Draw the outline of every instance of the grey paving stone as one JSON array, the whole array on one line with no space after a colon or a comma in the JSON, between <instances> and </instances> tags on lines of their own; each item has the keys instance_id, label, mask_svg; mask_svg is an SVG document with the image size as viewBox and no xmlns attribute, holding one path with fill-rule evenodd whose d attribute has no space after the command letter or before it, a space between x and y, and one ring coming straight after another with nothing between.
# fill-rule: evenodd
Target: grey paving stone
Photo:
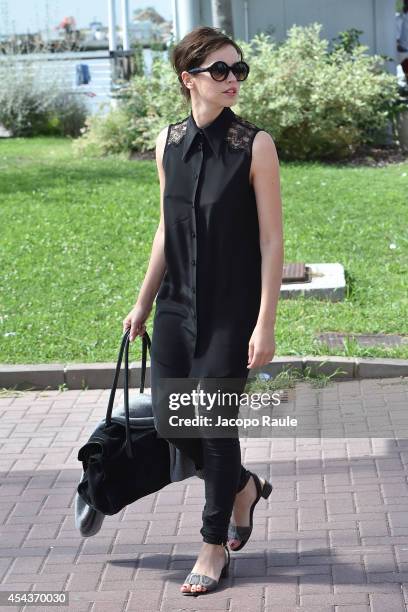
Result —
<instances>
[{"instance_id":1,"label":"grey paving stone","mask_svg":"<svg viewBox=\"0 0 408 612\"><path fill-rule=\"evenodd\" d=\"M183 608L256 612L297 611L366 612L406 609L408 573L408 444L394 438L369 437L280 439L241 439L241 450L245 466L271 479L275 487L270 498L256 506L253 536L244 550L232 554L231 573L216 593L188 599L179 593L179 587L193 565L202 541L199 531L204 500L204 485L195 478L168 486L165 490L138 501L105 521L100 534L83 539L75 529L72 501L81 470L76 451L85 442L94 423L105 413L108 390L94 389L86 391L51 392L48 398L36 390L0 403L0 442L4 451L0 466L0 584L2 588L52 587L69 589L75 611L128 610L166 612ZM351 414L369 409L373 421L394 411L398 414L407 399L407 386L396 379L387 395L379 379L337 382L329 389L314 390L302 384L296 397L303 414L313 413L318 392L327 415L341 423L349 409Z\"/></svg>"}]
</instances>

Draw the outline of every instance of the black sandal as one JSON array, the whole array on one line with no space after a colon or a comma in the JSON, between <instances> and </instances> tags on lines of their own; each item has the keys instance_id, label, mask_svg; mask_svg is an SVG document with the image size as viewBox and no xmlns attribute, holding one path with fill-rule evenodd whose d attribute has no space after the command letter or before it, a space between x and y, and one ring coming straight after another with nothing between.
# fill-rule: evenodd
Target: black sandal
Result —
<instances>
[{"instance_id":1,"label":"black sandal","mask_svg":"<svg viewBox=\"0 0 408 612\"><path fill-rule=\"evenodd\" d=\"M195 596L209 592L214 590L217 588L220 579L226 577L228 576L230 560L230 554L229 550L224 543L224 550L226 553L226 558L227 560L222 569L220 576L220 578L216 580L206 575L193 572L190 572L186 578L183 584L200 585L205 587L205 590L195 591L180 591L184 595L195 595Z\"/></svg>"},{"instance_id":2,"label":"black sandal","mask_svg":"<svg viewBox=\"0 0 408 612\"><path fill-rule=\"evenodd\" d=\"M239 545L235 548L230 549L235 552L242 549L249 539L253 528L253 515L254 509L261 497L267 499L271 493L273 488L272 484L265 480L264 484L262 485L257 474L250 472L254 479L257 491L257 496L250 509L250 526L238 526L230 523L228 531L228 540L236 539L241 541Z\"/></svg>"}]
</instances>

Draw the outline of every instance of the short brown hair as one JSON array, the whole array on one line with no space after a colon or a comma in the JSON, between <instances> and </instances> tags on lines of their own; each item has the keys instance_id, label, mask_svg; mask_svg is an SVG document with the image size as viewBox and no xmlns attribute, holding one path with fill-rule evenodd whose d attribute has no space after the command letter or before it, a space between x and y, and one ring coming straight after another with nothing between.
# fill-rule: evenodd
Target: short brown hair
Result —
<instances>
[{"instance_id":1,"label":"short brown hair","mask_svg":"<svg viewBox=\"0 0 408 612\"><path fill-rule=\"evenodd\" d=\"M207 55L216 50L228 44L232 45L240 55L241 62L243 59L243 52L240 46L218 28L206 26L198 26L185 35L181 41L172 49L171 56L171 62L180 83L180 91L188 103L191 99L190 90L186 88L181 77L181 73L198 66L203 63Z\"/></svg>"}]
</instances>

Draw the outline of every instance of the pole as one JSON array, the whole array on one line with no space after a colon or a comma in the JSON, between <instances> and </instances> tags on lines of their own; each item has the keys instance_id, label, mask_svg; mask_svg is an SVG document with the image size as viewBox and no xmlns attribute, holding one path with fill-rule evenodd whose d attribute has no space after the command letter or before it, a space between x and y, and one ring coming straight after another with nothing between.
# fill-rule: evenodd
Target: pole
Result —
<instances>
[{"instance_id":1,"label":"pole","mask_svg":"<svg viewBox=\"0 0 408 612\"><path fill-rule=\"evenodd\" d=\"M116 19L115 4L115 0L108 0L108 13L109 47L109 51L116 51L117 46L116 31Z\"/></svg>"},{"instance_id":2,"label":"pole","mask_svg":"<svg viewBox=\"0 0 408 612\"><path fill-rule=\"evenodd\" d=\"M115 0L108 0L108 32L109 44L110 66L110 86L111 92L113 88L112 86L116 78L116 60L115 56L117 48L116 27L116 21ZM117 105L117 100L110 98L111 106L115 108Z\"/></svg>"},{"instance_id":3,"label":"pole","mask_svg":"<svg viewBox=\"0 0 408 612\"><path fill-rule=\"evenodd\" d=\"M123 50L126 51L130 50L129 35L129 25L128 4L128 0L121 0L122 16L122 30L123 46Z\"/></svg>"}]
</instances>

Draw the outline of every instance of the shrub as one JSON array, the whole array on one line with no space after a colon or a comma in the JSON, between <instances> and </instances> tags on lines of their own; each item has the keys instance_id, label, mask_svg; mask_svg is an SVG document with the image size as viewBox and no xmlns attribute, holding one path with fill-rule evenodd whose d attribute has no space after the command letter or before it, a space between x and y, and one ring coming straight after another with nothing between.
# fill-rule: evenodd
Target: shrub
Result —
<instances>
[{"instance_id":1,"label":"shrub","mask_svg":"<svg viewBox=\"0 0 408 612\"><path fill-rule=\"evenodd\" d=\"M83 154L97 157L126 152L132 149L132 137L129 127L130 125L129 116L122 107L112 109L106 114L101 110L94 114L88 116L82 129L83 136L73 142L73 152L78 156Z\"/></svg>"},{"instance_id":2,"label":"shrub","mask_svg":"<svg viewBox=\"0 0 408 612\"><path fill-rule=\"evenodd\" d=\"M26 61L24 65L24 71L19 69L16 62L11 58L0 61L0 122L15 136L59 135L66 136L78 136L84 124L87 113L86 103L71 90L62 88L60 83L56 80L51 84L41 77L40 72L33 62Z\"/></svg>"},{"instance_id":3,"label":"shrub","mask_svg":"<svg viewBox=\"0 0 408 612\"><path fill-rule=\"evenodd\" d=\"M277 45L267 35L259 34L249 43L243 42L242 47L251 67L250 86L241 88L237 110L242 112L272 134L282 157L304 159L348 156L361 144L371 142L376 132L386 128L391 107L398 97L398 87L396 77L384 70L382 58L366 54L367 46L355 45L351 53L340 44L330 53L328 40L320 39L321 24L315 23L306 27L292 26L283 45Z\"/></svg>"},{"instance_id":4,"label":"shrub","mask_svg":"<svg viewBox=\"0 0 408 612\"><path fill-rule=\"evenodd\" d=\"M268 131L274 139L281 157L289 159L339 158L351 155L360 144L372 142L378 133L386 128L398 97L397 78L384 70L384 59L377 55L368 55L366 46L360 44L357 39L358 31L353 31L347 36L340 36L340 42L329 51L329 41L320 38L321 25L316 23L306 27L293 26L288 32L286 41L278 45L265 33L258 34L249 43L238 41L251 68L248 81L242 84L238 102L233 111ZM92 119L88 122L79 149L93 148L103 153L130 149L144 151L154 148L157 135L164 126L182 119L191 111L180 94L178 81L167 59L157 56L154 60L151 75L134 76L124 94L119 109L104 118Z\"/></svg>"},{"instance_id":5,"label":"shrub","mask_svg":"<svg viewBox=\"0 0 408 612\"><path fill-rule=\"evenodd\" d=\"M87 106L83 98L81 98L74 92L70 90L62 90L55 93L49 104L47 116L47 125L46 132L63 136L77 137L81 135L81 130L84 126L88 112Z\"/></svg>"},{"instance_id":6,"label":"shrub","mask_svg":"<svg viewBox=\"0 0 408 612\"><path fill-rule=\"evenodd\" d=\"M80 141L74 142L74 150L79 153L97 154L99 152L103 154L134 150L143 152L155 148L155 141L160 130L170 123L184 118L189 112L189 107L179 94L177 77L171 68L167 58L158 53L153 57L151 74L136 75L131 79L126 89L122 92L118 107L105 114L101 111L88 118Z\"/></svg>"}]
</instances>

